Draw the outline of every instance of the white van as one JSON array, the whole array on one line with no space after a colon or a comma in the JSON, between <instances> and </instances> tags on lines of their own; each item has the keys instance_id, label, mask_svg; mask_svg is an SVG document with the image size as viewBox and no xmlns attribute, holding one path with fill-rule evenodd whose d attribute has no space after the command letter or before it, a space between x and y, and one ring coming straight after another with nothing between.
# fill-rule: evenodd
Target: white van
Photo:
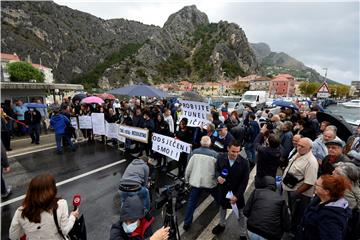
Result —
<instances>
[{"instance_id":1,"label":"white van","mask_svg":"<svg viewBox=\"0 0 360 240\"><path fill-rule=\"evenodd\" d=\"M239 102L244 105L249 105L253 108L259 109L264 108L267 100L267 92L265 91L246 91L242 97L242 100Z\"/></svg>"}]
</instances>

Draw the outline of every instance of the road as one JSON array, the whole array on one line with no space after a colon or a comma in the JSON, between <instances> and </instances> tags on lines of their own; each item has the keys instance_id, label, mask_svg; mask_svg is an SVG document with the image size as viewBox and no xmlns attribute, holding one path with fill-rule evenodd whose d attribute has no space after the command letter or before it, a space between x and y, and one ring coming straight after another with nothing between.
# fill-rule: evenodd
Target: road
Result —
<instances>
[{"instance_id":1,"label":"road","mask_svg":"<svg viewBox=\"0 0 360 240\"><path fill-rule=\"evenodd\" d=\"M71 209L72 196L79 193L82 197L82 202L80 210L85 216L87 231L89 240L108 239L111 225L119 219L120 213L118 189L118 184L122 174L133 157L129 156L125 157L122 152L111 146L96 141L95 143L79 143L77 152L66 151L63 155L56 155L53 146L35 150L29 149L28 153L23 151L19 154L11 152L10 164L12 169L11 173L5 175L6 183L13 186L13 193L1 203L1 239L8 239L8 232L12 217L15 211L21 204L29 182L33 177L44 172L48 172L54 175L58 186L58 195L67 200ZM194 222L190 230L184 233L182 229L185 207L179 209L177 213L182 239L233 239L239 236L237 224L234 215L230 215L227 228L228 230L218 237L211 234L211 229L217 224L218 218L217 214L218 208L211 197L204 194L194 215ZM155 221L154 230L163 225L161 210L154 210ZM171 178L162 173L157 182L159 186L173 183ZM50 145L51 141L43 143Z\"/></svg>"}]
</instances>

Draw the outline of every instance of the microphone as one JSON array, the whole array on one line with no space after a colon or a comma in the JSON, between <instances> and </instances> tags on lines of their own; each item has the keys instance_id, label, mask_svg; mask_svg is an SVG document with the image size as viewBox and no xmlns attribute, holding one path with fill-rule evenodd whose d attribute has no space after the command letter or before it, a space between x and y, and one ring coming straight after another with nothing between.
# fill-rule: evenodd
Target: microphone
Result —
<instances>
[{"instance_id":1,"label":"microphone","mask_svg":"<svg viewBox=\"0 0 360 240\"><path fill-rule=\"evenodd\" d=\"M77 195L74 195L73 200L74 211L76 211L78 207L79 205L80 207L81 200L81 196L79 194L75 194Z\"/></svg>"},{"instance_id":2,"label":"microphone","mask_svg":"<svg viewBox=\"0 0 360 240\"><path fill-rule=\"evenodd\" d=\"M224 168L221 173L220 176L224 178L226 178L226 177L229 173L228 169L226 168Z\"/></svg>"}]
</instances>

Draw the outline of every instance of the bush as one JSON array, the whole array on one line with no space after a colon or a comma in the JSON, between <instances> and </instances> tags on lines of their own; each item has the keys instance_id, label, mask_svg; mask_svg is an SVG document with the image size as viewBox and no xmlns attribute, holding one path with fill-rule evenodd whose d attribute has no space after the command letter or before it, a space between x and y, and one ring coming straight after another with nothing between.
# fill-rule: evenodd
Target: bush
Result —
<instances>
[{"instance_id":1,"label":"bush","mask_svg":"<svg viewBox=\"0 0 360 240\"><path fill-rule=\"evenodd\" d=\"M35 68L30 64L26 62L20 61L21 62L8 63L6 67L8 72L10 76L10 80L14 82L29 82L29 81L34 79L38 82L44 82L44 73Z\"/></svg>"}]
</instances>

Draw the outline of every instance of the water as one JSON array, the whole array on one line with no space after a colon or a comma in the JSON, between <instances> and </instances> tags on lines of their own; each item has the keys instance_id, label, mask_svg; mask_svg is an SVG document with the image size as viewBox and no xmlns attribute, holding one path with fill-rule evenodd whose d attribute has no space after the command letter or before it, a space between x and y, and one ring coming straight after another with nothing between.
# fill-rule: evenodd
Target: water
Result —
<instances>
[{"instance_id":1,"label":"water","mask_svg":"<svg viewBox=\"0 0 360 240\"><path fill-rule=\"evenodd\" d=\"M350 121L354 122L360 120L360 108L347 108L341 105L342 104L338 104L336 105L331 105L326 108L327 111L329 111L334 114L342 116L346 121Z\"/></svg>"}]
</instances>

